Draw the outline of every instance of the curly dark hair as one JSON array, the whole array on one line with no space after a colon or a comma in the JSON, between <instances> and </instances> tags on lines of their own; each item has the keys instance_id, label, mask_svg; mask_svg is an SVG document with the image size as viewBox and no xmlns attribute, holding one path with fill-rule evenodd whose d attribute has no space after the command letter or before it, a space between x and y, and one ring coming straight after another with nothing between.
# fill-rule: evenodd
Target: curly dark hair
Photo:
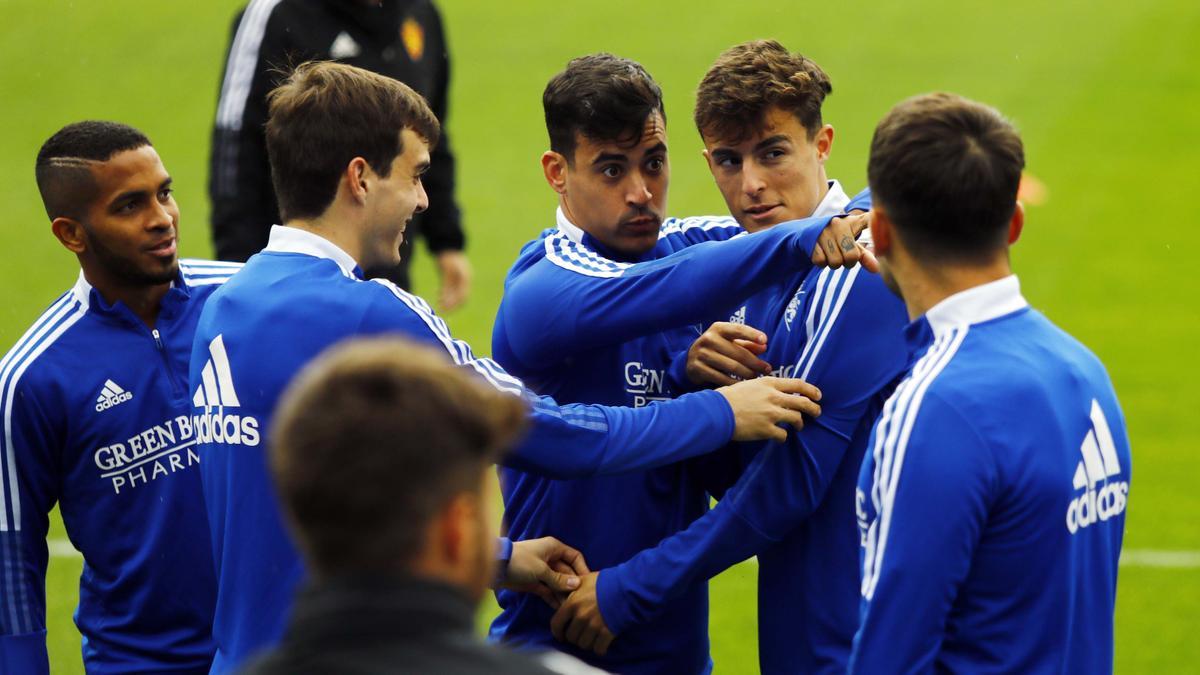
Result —
<instances>
[{"instance_id":1,"label":"curly dark hair","mask_svg":"<svg viewBox=\"0 0 1200 675\"><path fill-rule=\"evenodd\" d=\"M707 72L698 87L694 116L697 127L703 137L739 143L753 135L769 109L776 107L792 112L807 130L810 140L822 127L821 105L833 89L829 77L816 63L800 54L790 53L776 40L756 40L737 45L723 52Z\"/></svg>"}]
</instances>

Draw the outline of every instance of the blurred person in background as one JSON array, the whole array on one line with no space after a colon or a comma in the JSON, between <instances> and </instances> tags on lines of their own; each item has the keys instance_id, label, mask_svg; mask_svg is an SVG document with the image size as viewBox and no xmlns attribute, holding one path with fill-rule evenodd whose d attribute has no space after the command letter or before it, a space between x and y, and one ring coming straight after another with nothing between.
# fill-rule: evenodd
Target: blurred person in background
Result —
<instances>
[{"instance_id":1,"label":"blurred person in background","mask_svg":"<svg viewBox=\"0 0 1200 675\"><path fill-rule=\"evenodd\" d=\"M408 84L428 101L442 128L441 140L433 151L432 166L423 179L430 198L430 207L412 220L401 248L400 263L366 271L369 276L385 277L405 289L411 288L410 263L415 238L423 237L441 276L438 303L443 311L452 311L468 299L472 269L464 253L465 237L455 193L455 159L446 132L450 68L447 44L440 15L432 0L252 0L235 21L222 81L212 139L209 186L213 243L217 259L243 262L266 246L271 225L281 223L263 136L267 115L267 95L295 64L313 60L335 60L360 67Z\"/></svg>"}]
</instances>

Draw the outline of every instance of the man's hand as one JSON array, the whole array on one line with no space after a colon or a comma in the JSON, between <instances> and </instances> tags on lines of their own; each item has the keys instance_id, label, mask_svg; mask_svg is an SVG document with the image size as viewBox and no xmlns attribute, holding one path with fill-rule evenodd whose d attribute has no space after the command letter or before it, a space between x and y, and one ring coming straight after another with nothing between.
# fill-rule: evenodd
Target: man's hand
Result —
<instances>
[{"instance_id":1,"label":"man's hand","mask_svg":"<svg viewBox=\"0 0 1200 675\"><path fill-rule=\"evenodd\" d=\"M789 378L763 377L720 388L716 390L726 398L733 410L735 421L734 441L747 441L767 439L783 442L787 437L787 432L779 424L789 424L798 430L803 428L803 413L816 418L820 413L818 402L822 396L818 388L802 380Z\"/></svg>"},{"instance_id":2,"label":"man's hand","mask_svg":"<svg viewBox=\"0 0 1200 675\"><path fill-rule=\"evenodd\" d=\"M436 261L440 277L440 286L438 298L439 308L445 312L453 311L467 300L470 292L472 269L469 261L463 251L447 250L436 254Z\"/></svg>"},{"instance_id":3,"label":"man's hand","mask_svg":"<svg viewBox=\"0 0 1200 675\"><path fill-rule=\"evenodd\" d=\"M814 265L833 268L852 267L861 261L868 271L878 272L878 263L872 251L857 240L862 231L868 228L870 221L870 212L856 212L850 215L833 218L828 226L822 231L812 255Z\"/></svg>"},{"instance_id":4,"label":"man's hand","mask_svg":"<svg viewBox=\"0 0 1200 675\"><path fill-rule=\"evenodd\" d=\"M583 556L578 550L564 544L552 536L537 539L513 542L513 550L501 588L523 592L533 593L555 608L560 606L562 596L580 587L580 577L590 572Z\"/></svg>"},{"instance_id":5,"label":"man's hand","mask_svg":"<svg viewBox=\"0 0 1200 675\"><path fill-rule=\"evenodd\" d=\"M580 648L593 651L604 656L615 637L608 628L599 609L596 589L599 572L592 572L582 577L582 584L562 604L551 619L551 630L557 640L573 644Z\"/></svg>"},{"instance_id":6,"label":"man's hand","mask_svg":"<svg viewBox=\"0 0 1200 675\"><path fill-rule=\"evenodd\" d=\"M711 325L689 348L686 367L687 378L694 384L723 386L733 384L740 380L748 380L771 373L771 365L757 357L766 350L767 335L746 325L724 322L718 322Z\"/></svg>"}]
</instances>

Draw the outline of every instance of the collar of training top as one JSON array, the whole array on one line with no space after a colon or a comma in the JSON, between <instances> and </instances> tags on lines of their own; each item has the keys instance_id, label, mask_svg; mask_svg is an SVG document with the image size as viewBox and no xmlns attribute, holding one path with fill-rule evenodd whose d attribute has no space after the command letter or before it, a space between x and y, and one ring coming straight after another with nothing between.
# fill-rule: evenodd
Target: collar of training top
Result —
<instances>
[{"instance_id":1,"label":"collar of training top","mask_svg":"<svg viewBox=\"0 0 1200 675\"><path fill-rule=\"evenodd\" d=\"M846 194L838 180L828 180L828 191L822 200L813 211L812 217L827 217L841 215L844 211L846 206L850 203L850 199Z\"/></svg>"},{"instance_id":2,"label":"collar of training top","mask_svg":"<svg viewBox=\"0 0 1200 675\"><path fill-rule=\"evenodd\" d=\"M269 241L263 252L294 253L332 260L337 264L345 276L352 278L359 278L355 271L358 267L357 262L347 253L332 242L318 235L297 228L278 225L273 225L270 231Z\"/></svg>"},{"instance_id":3,"label":"collar of training top","mask_svg":"<svg viewBox=\"0 0 1200 675\"><path fill-rule=\"evenodd\" d=\"M956 327L980 323L1006 315L1027 307L1028 303L1021 294L1019 281L1016 275L1010 275L1001 279L974 287L949 296L927 311L925 317L933 330L935 336L940 335Z\"/></svg>"}]
</instances>

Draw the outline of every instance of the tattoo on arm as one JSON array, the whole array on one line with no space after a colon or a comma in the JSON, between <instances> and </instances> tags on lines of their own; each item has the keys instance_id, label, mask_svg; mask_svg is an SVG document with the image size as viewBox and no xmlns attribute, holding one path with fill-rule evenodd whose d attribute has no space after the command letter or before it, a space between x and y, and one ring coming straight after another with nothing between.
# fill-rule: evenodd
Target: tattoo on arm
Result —
<instances>
[{"instance_id":1,"label":"tattoo on arm","mask_svg":"<svg viewBox=\"0 0 1200 675\"><path fill-rule=\"evenodd\" d=\"M844 235L840 242L841 247L844 252L849 252L854 250L856 245L852 238L848 235Z\"/></svg>"}]
</instances>

